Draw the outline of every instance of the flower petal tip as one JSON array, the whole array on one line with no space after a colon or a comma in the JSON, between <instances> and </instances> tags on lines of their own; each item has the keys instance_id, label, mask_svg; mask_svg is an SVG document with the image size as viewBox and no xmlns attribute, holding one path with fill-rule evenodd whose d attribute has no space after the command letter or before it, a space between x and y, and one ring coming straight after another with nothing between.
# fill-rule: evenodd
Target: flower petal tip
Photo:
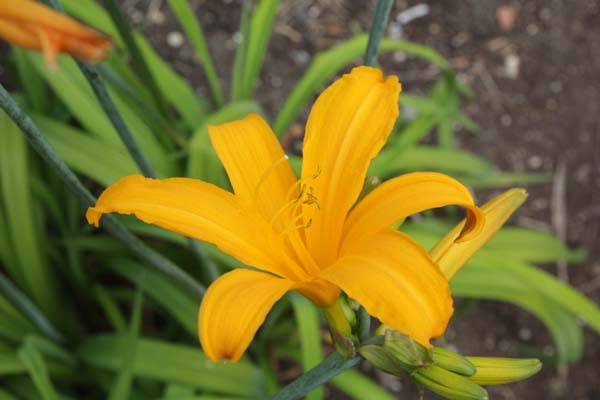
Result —
<instances>
[{"instance_id":1,"label":"flower petal tip","mask_svg":"<svg viewBox=\"0 0 600 400\"><path fill-rule=\"evenodd\" d=\"M89 207L86 212L86 218L89 224L93 225L97 228L99 227L99 223L103 213L96 208L94 207Z\"/></svg>"},{"instance_id":2,"label":"flower petal tip","mask_svg":"<svg viewBox=\"0 0 600 400\"><path fill-rule=\"evenodd\" d=\"M456 243L466 242L472 239L478 235L482 230L485 224L485 216L483 212L479 207L474 206L467 209L467 213L466 222L463 228L458 236L455 240Z\"/></svg>"}]
</instances>

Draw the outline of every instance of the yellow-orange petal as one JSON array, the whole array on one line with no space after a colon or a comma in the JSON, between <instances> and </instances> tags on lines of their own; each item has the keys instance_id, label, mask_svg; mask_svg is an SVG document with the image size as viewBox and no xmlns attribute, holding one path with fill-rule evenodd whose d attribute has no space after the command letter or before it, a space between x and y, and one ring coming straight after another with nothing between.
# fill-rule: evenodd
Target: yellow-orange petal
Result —
<instances>
[{"instance_id":1,"label":"yellow-orange petal","mask_svg":"<svg viewBox=\"0 0 600 400\"><path fill-rule=\"evenodd\" d=\"M311 206L305 206L305 212L313 214L311 228L306 230L306 237L308 248L320 265L330 265L336 258L338 245L346 215L355 202L361 190L369 163L385 143L398 115L398 97L402 87L395 76L384 78L380 70L370 67L358 67L335 82L320 95L312 109L307 123L303 151L302 179L307 188L311 187L320 207L320 211Z\"/></svg>"},{"instance_id":2,"label":"yellow-orange petal","mask_svg":"<svg viewBox=\"0 0 600 400\"><path fill-rule=\"evenodd\" d=\"M477 251L488 242L491 238L502 226L517 208L521 206L527 197L527 192L523 189L511 189L494 198L481 207L483 213L486 221L482 231L471 240L457 243L455 240L463 229L465 224L464 220L460 223L442 239L436 245L430 252L431 257L437 262L445 276L450 280L475 253Z\"/></svg>"},{"instance_id":3,"label":"yellow-orange petal","mask_svg":"<svg viewBox=\"0 0 600 400\"><path fill-rule=\"evenodd\" d=\"M279 249L273 247L269 241L269 227L260 219L245 211L233 194L208 183L188 178L173 178L162 180L146 178L140 175L131 175L120 179L107 188L99 198L96 205L88 209L86 216L89 223L98 226L102 214L114 212L125 214L134 214L143 221L181 234L215 244L223 251L235 257L245 264L283 276L295 279L305 279L307 275L297 275L301 272L291 268L277 259Z\"/></svg>"},{"instance_id":4,"label":"yellow-orange petal","mask_svg":"<svg viewBox=\"0 0 600 400\"><path fill-rule=\"evenodd\" d=\"M290 193L297 180L288 160L279 142L269 126L262 117L252 112L244 119L215 126L208 126L210 138L214 148L227 172L235 193L248 208L256 208L268 221L289 202L296 197L296 193Z\"/></svg>"},{"instance_id":5,"label":"yellow-orange petal","mask_svg":"<svg viewBox=\"0 0 600 400\"><path fill-rule=\"evenodd\" d=\"M320 277L329 281L338 286L351 297L357 300L372 315L388 326L409 336L425 346L430 347L429 339L442 335L452 314L452 300L447 281L437 266L431 259L423 247L402 233L388 229L363 239L359 245L348 249L334 265L322 271Z\"/></svg>"},{"instance_id":6,"label":"yellow-orange petal","mask_svg":"<svg viewBox=\"0 0 600 400\"><path fill-rule=\"evenodd\" d=\"M47 59L52 62L58 52L65 52L84 60L95 62L102 60L107 56L111 43L107 36L76 21L44 5L32 0L12 0L0 2L0 37L19 46L44 52Z\"/></svg>"},{"instance_id":7,"label":"yellow-orange petal","mask_svg":"<svg viewBox=\"0 0 600 400\"><path fill-rule=\"evenodd\" d=\"M284 294L294 286L294 282L256 271L237 269L223 275L214 282L208 289L203 299L199 310L198 329L201 343L206 356L213 361L225 360L238 361L245 351L274 303L280 299Z\"/></svg>"},{"instance_id":8,"label":"yellow-orange petal","mask_svg":"<svg viewBox=\"0 0 600 400\"><path fill-rule=\"evenodd\" d=\"M340 292L338 287L325 280L318 278L316 278L310 281L297 283L293 289L306 297L319 307L328 307L335 303L339 296Z\"/></svg>"},{"instance_id":9,"label":"yellow-orange petal","mask_svg":"<svg viewBox=\"0 0 600 400\"><path fill-rule=\"evenodd\" d=\"M389 180L377 187L371 192L351 211L345 224L342 248L354 246L362 238L386 228L395 222L411 215L428 209L441 207L449 205L457 205L467 208L467 222L460 234L455 240L460 241L468 240L478 233L483 227L485 219L480 209L475 206L472 196L464 186L454 179L440 173L424 172L417 172L403 175Z\"/></svg>"}]
</instances>

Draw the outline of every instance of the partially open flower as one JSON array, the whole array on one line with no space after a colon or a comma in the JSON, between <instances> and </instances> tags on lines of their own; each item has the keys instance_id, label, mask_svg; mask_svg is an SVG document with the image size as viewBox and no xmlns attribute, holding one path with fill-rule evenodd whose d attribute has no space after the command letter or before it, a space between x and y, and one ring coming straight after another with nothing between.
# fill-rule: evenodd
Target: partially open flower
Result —
<instances>
[{"instance_id":1,"label":"partially open flower","mask_svg":"<svg viewBox=\"0 0 600 400\"><path fill-rule=\"evenodd\" d=\"M0 38L21 47L42 51L48 65L52 67L56 65L56 58L58 54L63 52L89 62L98 62L106 58L111 46L111 42L107 36L97 31L87 27L68 17L32 0L2 0L0 4Z\"/></svg>"}]
</instances>

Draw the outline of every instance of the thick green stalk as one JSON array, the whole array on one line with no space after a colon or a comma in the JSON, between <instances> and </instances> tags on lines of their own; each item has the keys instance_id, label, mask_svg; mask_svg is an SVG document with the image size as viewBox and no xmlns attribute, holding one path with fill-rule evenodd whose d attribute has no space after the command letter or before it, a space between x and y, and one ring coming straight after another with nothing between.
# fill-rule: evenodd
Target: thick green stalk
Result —
<instances>
[{"instance_id":1,"label":"thick green stalk","mask_svg":"<svg viewBox=\"0 0 600 400\"><path fill-rule=\"evenodd\" d=\"M392 0L378 0L369 35L369 37L364 59L364 65L371 66L375 66L377 61L377 57L380 45L387 23L393 2Z\"/></svg>"},{"instance_id":2,"label":"thick green stalk","mask_svg":"<svg viewBox=\"0 0 600 400\"><path fill-rule=\"evenodd\" d=\"M148 177L156 177L155 172L128 128L124 120L110 96L95 67L83 64L82 62L76 61L79 67L91 86L104 112L108 117L132 157L143 174Z\"/></svg>"},{"instance_id":3,"label":"thick green stalk","mask_svg":"<svg viewBox=\"0 0 600 400\"><path fill-rule=\"evenodd\" d=\"M65 342L65 338L52 324L33 302L26 297L12 282L1 273L0 274L0 293L21 312L47 337L57 342Z\"/></svg>"},{"instance_id":4,"label":"thick green stalk","mask_svg":"<svg viewBox=\"0 0 600 400\"><path fill-rule=\"evenodd\" d=\"M355 366L364 359L360 356L356 356L352 358L346 359L336 352L329 356L314 368L303 374L272 397L271 400L293 400L301 398L318 386L326 383L339 374Z\"/></svg>"},{"instance_id":5,"label":"thick green stalk","mask_svg":"<svg viewBox=\"0 0 600 400\"><path fill-rule=\"evenodd\" d=\"M82 184L77 177L57 154L34 123L21 109L2 85L0 85L0 106L11 118L22 131L32 146L42 158L58 175L68 188L72 192L81 200L83 205L87 207L92 206L96 203L96 199ZM147 261L150 266L156 269L187 290L198 299L203 295L205 288L177 265L149 247L123 227L111 214L103 217L103 226L143 261Z\"/></svg>"},{"instance_id":6,"label":"thick green stalk","mask_svg":"<svg viewBox=\"0 0 600 400\"><path fill-rule=\"evenodd\" d=\"M105 0L104 4L113 21L131 56L135 68L141 76L142 80L148 87L156 104L166 118L170 119L171 113L167 102L163 97L149 68L136 42L128 23L119 6L116 0Z\"/></svg>"}]
</instances>

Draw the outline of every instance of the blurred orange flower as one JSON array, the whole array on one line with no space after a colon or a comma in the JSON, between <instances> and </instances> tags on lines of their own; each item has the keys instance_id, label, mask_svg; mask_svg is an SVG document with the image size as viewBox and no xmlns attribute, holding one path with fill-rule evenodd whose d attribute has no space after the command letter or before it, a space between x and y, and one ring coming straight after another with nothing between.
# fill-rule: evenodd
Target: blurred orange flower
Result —
<instances>
[{"instance_id":1,"label":"blurred orange flower","mask_svg":"<svg viewBox=\"0 0 600 400\"><path fill-rule=\"evenodd\" d=\"M0 38L21 47L42 51L49 66L55 66L58 53L65 52L85 61L98 62L107 57L112 42L106 35L87 27L68 17L55 11L48 7L31 0L0 0Z\"/></svg>"}]
</instances>

